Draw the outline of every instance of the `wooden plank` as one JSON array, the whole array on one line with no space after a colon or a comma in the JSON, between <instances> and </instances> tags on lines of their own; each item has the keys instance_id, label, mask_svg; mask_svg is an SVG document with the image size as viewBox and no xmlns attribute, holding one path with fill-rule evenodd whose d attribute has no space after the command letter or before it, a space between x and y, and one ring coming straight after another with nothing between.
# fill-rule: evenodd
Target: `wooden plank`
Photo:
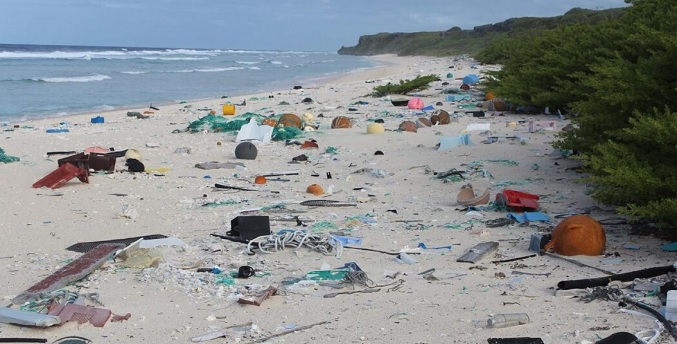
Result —
<instances>
[{"instance_id":1,"label":"wooden plank","mask_svg":"<svg viewBox=\"0 0 677 344\"><path fill-rule=\"evenodd\" d=\"M459 262L464 262L475 263L483 258L487 255L493 252L498 248L499 244L498 242L484 242L476 245L456 260Z\"/></svg>"}]
</instances>

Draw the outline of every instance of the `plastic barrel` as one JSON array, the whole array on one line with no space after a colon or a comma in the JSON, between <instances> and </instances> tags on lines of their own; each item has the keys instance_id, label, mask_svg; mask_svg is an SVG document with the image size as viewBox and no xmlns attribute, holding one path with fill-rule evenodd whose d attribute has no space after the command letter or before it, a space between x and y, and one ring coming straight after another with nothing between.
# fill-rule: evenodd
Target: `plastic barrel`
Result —
<instances>
[{"instance_id":1,"label":"plastic barrel","mask_svg":"<svg viewBox=\"0 0 677 344\"><path fill-rule=\"evenodd\" d=\"M226 116L231 115L235 115L236 111L235 105L233 104L224 104L223 107L223 115Z\"/></svg>"}]
</instances>

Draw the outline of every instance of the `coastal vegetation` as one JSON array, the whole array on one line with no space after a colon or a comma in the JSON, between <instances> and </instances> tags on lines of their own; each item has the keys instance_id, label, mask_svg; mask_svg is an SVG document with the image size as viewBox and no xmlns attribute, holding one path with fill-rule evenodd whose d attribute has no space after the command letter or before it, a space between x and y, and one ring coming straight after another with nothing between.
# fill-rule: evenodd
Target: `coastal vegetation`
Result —
<instances>
[{"instance_id":1,"label":"coastal vegetation","mask_svg":"<svg viewBox=\"0 0 677 344\"><path fill-rule=\"evenodd\" d=\"M389 82L385 85L378 86L374 87L374 91L371 96L380 97L392 94L398 94L403 95L407 94L411 92L423 90L428 88L431 82L440 80L439 76L435 75L430 75L422 76L418 75L415 79L411 80L400 80L399 83L395 84Z\"/></svg>"},{"instance_id":2,"label":"coastal vegetation","mask_svg":"<svg viewBox=\"0 0 677 344\"><path fill-rule=\"evenodd\" d=\"M677 3L672 0L627 0L631 5L620 17L593 23L580 23L559 27L536 35L507 38L494 43L475 56L481 63L501 63L502 70L491 72L484 86L509 102L563 110L574 124L572 130L563 132L555 146L580 152L579 158L590 173L584 180L592 185L592 197L602 203L617 206L620 212L638 219L649 219L664 227L677 227L677 112L677 66L674 61L677 54Z\"/></svg>"}]
</instances>

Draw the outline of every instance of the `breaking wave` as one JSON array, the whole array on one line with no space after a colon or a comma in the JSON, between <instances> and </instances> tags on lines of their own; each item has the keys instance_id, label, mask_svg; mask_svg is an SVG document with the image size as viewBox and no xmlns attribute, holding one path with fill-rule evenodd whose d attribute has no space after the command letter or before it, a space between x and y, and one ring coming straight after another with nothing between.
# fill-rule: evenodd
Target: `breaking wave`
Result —
<instances>
[{"instance_id":1,"label":"breaking wave","mask_svg":"<svg viewBox=\"0 0 677 344\"><path fill-rule=\"evenodd\" d=\"M30 80L36 81L56 83L77 82L88 82L101 81L111 79L111 77L107 75L99 74L94 74L94 75L71 77L55 77L33 78Z\"/></svg>"}]
</instances>

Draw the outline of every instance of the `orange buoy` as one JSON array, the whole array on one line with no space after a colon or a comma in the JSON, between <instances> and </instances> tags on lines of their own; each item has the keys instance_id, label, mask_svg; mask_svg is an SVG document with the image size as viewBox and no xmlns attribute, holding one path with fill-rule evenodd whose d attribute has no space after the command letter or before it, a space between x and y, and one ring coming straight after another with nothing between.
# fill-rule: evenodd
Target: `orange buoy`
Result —
<instances>
[{"instance_id":1,"label":"orange buoy","mask_svg":"<svg viewBox=\"0 0 677 344\"><path fill-rule=\"evenodd\" d=\"M289 113L285 114L281 117L280 118L277 123L279 126L288 127L294 127L300 129L302 129L302 122L300 118L296 115L294 114Z\"/></svg>"},{"instance_id":2,"label":"orange buoy","mask_svg":"<svg viewBox=\"0 0 677 344\"><path fill-rule=\"evenodd\" d=\"M270 118L265 118L261 123L261 125L267 125L273 127L275 127L276 126L278 122L274 119Z\"/></svg>"},{"instance_id":3,"label":"orange buoy","mask_svg":"<svg viewBox=\"0 0 677 344\"><path fill-rule=\"evenodd\" d=\"M257 176L255 179L255 184L265 184L267 183L267 179L263 176Z\"/></svg>"},{"instance_id":4,"label":"orange buoy","mask_svg":"<svg viewBox=\"0 0 677 344\"><path fill-rule=\"evenodd\" d=\"M432 126L432 122L428 119L424 117L420 117L422 118L417 118L416 123L417 127L422 128L426 127L430 127ZM438 119L439 121L439 118Z\"/></svg>"},{"instance_id":5,"label":"orange buoy","mask_svg":"<svg viewBox=\"0 0 677 344\"><path fill-rule=\"evenodd\" d=\"M312 184L308 186L306 192L312 194L316 196L320 196L320 195L324 194L323 188L320 185L316 184Z\"/></svg>"},{"instance_id":6,"label":"orange buoy","mask_svg":"<svg viewBox=\"0 0 677 344\"><path fill-rule=\"evenodd\" d=\"M601 224L591 217L584 215L573 215L565 219L556 226L552 233L552 239L545 247L546 250L553 249L557 253L565 256L582 255L596 256L604 253L606 245L606 239L605 232Z\"/></svg>"},{"instance_id":7,"label":"orange buoy","mask_svg":"<svg viewBox=\"0 0 677 344\"><path fill-rule=\"evenodd\" d=\"M342 116L338 116L333 119L331 124L331 128L333 129L342 128L351 128L352 126L352 122L348 117Z\"/></svg>"},{"instance_id":8,"label":"orange buoy","mask_svg":"<svg viewBox=\"0 0 677 344\"><path fill-rule=\"evenodd\" d=\"M417 124L412 121L403 121L399 126L399 130L402 131L417 133Z\"/></svg>"},{"instance_id":9,"label":"orange buoy","mask_svg":"<svg viewBox=\"0 0 677 344\"><path fill-rule=\"evenodd\" d=\"M437 124L441 125L445 125L450 123L451 121L450 116L448 112L444 110L436 110L431 117L431 122L433 125L437 125Z\"/></svg>"}]
</instances>

